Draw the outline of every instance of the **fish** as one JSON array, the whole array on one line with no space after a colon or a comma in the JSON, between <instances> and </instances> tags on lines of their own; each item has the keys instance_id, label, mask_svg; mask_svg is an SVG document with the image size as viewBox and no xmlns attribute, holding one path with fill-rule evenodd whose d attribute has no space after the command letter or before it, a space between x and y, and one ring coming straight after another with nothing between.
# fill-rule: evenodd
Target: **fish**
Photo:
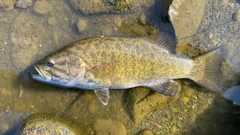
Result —
<instances>
[{"instance_id":1,"label":"fish","mask_svg":"<svg viewBox=\"0 0 240 135\"><path fill-rule=\"evenodd\" d=\"M225 98L233 102L234 104L239 105L240 105L240 85L236 85L236 86L231 87L226 90L223 95L224 97Z\"/></svg>"},{"instance_id":2,"label":"fish","mask_svg":"<svg viewBox=\"0 0 240 135\"><path fill-rule=\"evenodd\" d=\"M190 79L204 87L215 92L222 93L221 89L218 85L216 79L220 73L218 66L223 60L217 56L216 51L212 51L193 59L187 56L179 54L175 52L176 40L175 42L170 33L162 32L160 34L143 37L99 37L83 39L69 44L61 49L48 55L36 63L34 67L37 73L32 73L32 78L38 81L67 88L74 88L86 90L93 90L101 102L105 105L107 105L109 100L109 90L126 89L137 87L146 87L163 95L171 97L175 97L181 89L180 84L175 80L185 78Z\"/></svg>"}]
</instances>

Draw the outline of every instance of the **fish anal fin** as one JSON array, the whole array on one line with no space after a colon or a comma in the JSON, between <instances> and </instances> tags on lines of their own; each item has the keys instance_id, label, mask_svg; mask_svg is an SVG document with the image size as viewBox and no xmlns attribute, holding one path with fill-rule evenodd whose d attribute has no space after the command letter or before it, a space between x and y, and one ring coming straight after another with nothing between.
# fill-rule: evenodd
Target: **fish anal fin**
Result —
<instances>
[{"instance_id":1,"label":"fish anal fin","mask_svg":"<svg viewBox=\"0 0 240 135\"><path fill-rule=\"evenodd\" d=\"M166 96L173 97L177 95L181 89L181 87L179 83L173 80L165 80L159 83L155 84L154 84L150 86L149 85L150 89L151 89L157 92Z\"/></svg>"},{"instance_id":2,"label":"fish anal fin","mask_svg":"<svg viewBox=\"0 0 240 135\"><path fill-rule=\"evenodd\" d=\"M98 89L94 90L95 93L99 100L105 105L109 104L108 103L109 97L109 89L107 88L101 88L103 89Z\"/></svg>"}]
</instances>

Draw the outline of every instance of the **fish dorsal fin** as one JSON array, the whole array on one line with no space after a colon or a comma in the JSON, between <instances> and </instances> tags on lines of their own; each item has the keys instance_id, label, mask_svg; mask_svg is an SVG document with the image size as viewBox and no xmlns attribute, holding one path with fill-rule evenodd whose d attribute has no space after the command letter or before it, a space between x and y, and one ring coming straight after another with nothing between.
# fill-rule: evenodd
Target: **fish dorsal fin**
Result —
<instances>
[{"instance_id":1,"label":"fish dorsal fin","mask_svg":"<svg viewBox=\"0 0 240 135\"><path fill-rule=\"evenodd\" d=\"M104 88L95 90L94 91L100 101L105 105L109 104L108 103L109 97L109 89L107 88Z\"/></svg>"},{"instance_id":2,"label":"fish dorsal fin","mask_svg":"<svg viewBox=\"0 0 240 135\"><path fill-rule=\"evenodd\" d=\"M165 32L161 32L161 33L153 35L148 35L150 36L143 37L143 39L147 40L153 43L158 45L160 47L165 49L169 52L175 53L175 50L177 42L176 37L173 35Z\"/></svg>"},{"instance_id":3,"label":"fish dorsal fin","mask_svg":"<svg viewBox=\"0 0 240 135\"><path fill-rule=\"evenodd\" d=\"M180 84L173 80L163 80L162 82L149 86L150 88L151 89L157 92L166 96L172 97L176 96L179 92L181 88Z\"/></svg>"}]
</instances>

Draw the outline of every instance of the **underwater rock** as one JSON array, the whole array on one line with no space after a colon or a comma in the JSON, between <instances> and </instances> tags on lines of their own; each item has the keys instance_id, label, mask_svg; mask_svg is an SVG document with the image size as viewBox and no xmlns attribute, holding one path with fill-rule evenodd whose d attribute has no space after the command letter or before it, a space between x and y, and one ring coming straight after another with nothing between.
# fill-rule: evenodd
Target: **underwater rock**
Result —
<instances>
[{"instance_id":1,"label":"underwater rock","mask_svg":"<svg viewBox=\"0 0 240 135\"><path fill-rule=\"evenodd\" d=\"M36 135L34 134L41 135L77 135L69 126L59 121L53 119L41 117L37 117L39 118L30 118L25 121L24 122L22 126L18 131L16 134L17 135Z\"/></svg>"},{"instance_id":2,"label":"underwater rock","mask_svg":"<svg viewBox=\"0 0 240 135\"><path fill-rule=\"evenodd\" d=\"M95 131L95 135L126 135L127 133L126 134L126 129L123 123L119 121L110 119L98 118L97 118L94 123L93 127Z\"/></svg>"},{"instance_id":3,"label":"underwater rock","mask_svg":"<svg viewBox=\"0 0 240 135\"><path fill-rule=\"evenodd\" d=\"M114 19L114 24L118 27L120 27L122 23L122 18L119 16L115 16Z\"/></svg>"},{"instance_id":4,"label":"underwater rock","mask_svg":"<svg viewBox=\"0 0 240 135\"><path fill-rule=\"evenodd\" d=\"M144 119L146 115L155 110L158 110L163 108L167 106L168 104L173 102L177 100L178 99L180 94L173 98L171 98L149 90L146 88L140 87L136 87L138 88L133 88L129 93L129 101L131 110L129 111L132 113L131 115L135 124L136 124L140 123L142 119Z\"/></svg>"},{"instance_id":5,"label":"underwater rock","mask_svg":"<svg viewBox=\"0 0 240 135\"><path fill-rule=\"evenodd\" d=\"M201 23L204 12L205 6L207 2L207 0L200 0L202 1L196 0L184 0L180 1L178 0L173 0L172 4L170 6L169 10L170 20L172 23L175 30L176 35L178 39L178 43L186 43L188 42L186 38L196 33Z\"/></svg>"},{"instance_id":6,"label":"underwater rock","mask_svg":"<svg viewBox=\"0 0 240 135\"><path fill-rule=\"evenodd\" d=\"M52 5L50 4L45 0L38 0L34 3L33 7L33 11L38 14L43 15L44 15L52 11Z\"/></svg>"},{"instance_id":7,"label":"underwater rock","mask_svg":"<svg viewBox=\"0 0 240 135\"><path fill-rule=\"evenodd\" d=\"M145 36L149 35L156 34L158 33L157 29L152 25L149 23L147 21L135 19L126 19L120 26L118 29L119 33L121 33L127 35L136 37L141 36ZM143 21L144 21L144 25L143 22Z\"/></svg>"},{"instance_id":8,"label":"underwater rock","mask_svg":"<svg viewBox=\"0 0 240 135\"><path fill-rule=\"evenodd\" d=\"M137 11L143 8L151 7L156 2L153 0L103 0L69 0L69 2L73 7L75 10L79 11L84 14L90 14L109 13L121 13L122 11L129 12Z\"/></svg>"},{"instance_id":9,"label":"underwater rock","mask_svg":"<svg viewBox=\"0 0 240 135\"><path fill-rule=\"evenodd\" d=\"M13 9L14 5L16 1L17 0L1 0L0 3L0 8L2 8L6 10L10 10Z\"/></svg>"},{"instance_id":10,"label":"underwater rock","mask_svg":"<svg viewBox=\"0 0 240 135\"><path fill-rule=\"evenodd\" d=\"M18 0L16 3L16 7L23 8L27 8L32 6L33 2L33 0Z\"/></svg>"},{"instance_id":11,"label":"underwater rock","mask_svg":"<svg viewBox=\"0 0 240 135\"><path fill-rule=\"evenodd\" d=\"M38 47L41 43L41 39L45 34L45 30L43 26L36 20L37 19L33 17L32 18L30 14L22 13L16 19L13 23L11 27L10 33L10 37L11 41L14 45L13 49L12 50L12 55L11 59L16 68L20 71L24 69L28 66L33 62L34 58L33 56L37 56L36 55L38 51Z\"/></svg>"}]
</instances>

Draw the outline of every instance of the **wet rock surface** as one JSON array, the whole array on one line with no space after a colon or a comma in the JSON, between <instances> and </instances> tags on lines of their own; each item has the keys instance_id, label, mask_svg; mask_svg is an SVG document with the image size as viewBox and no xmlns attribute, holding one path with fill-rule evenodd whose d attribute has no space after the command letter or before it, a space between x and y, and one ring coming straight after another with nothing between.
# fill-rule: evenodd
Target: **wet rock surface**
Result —
<instances>
[{"instance_id":1,"label":"wet rock surface","mask_svg":"<svg viewBox=\"0 0 240 135\"><path fill-rule=\"evenodd\" d=\"M207 2L207 0L201 0L203 1L195 0L185 0L181 1L181 2L177 0L173 0L172 4L170 6L169 11L170 19L172 23L176 33L177 38L179 43L186 43L190 40L186 39L196 33L202 21L202 18L204 14L204 10Z\"/></svg>"}]
</instances>

